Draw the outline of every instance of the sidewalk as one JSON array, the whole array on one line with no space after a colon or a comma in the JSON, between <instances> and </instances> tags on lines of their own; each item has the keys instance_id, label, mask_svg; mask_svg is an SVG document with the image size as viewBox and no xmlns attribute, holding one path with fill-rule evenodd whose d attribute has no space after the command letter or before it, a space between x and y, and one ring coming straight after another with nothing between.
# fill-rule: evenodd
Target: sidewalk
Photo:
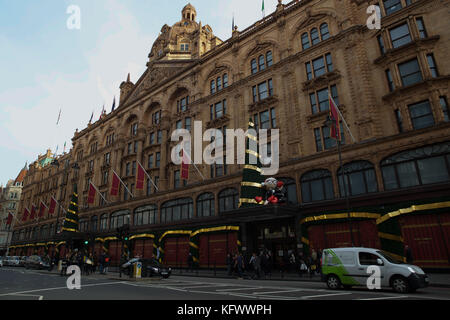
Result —
<instances>
[{"instance_id":1,"label":"sidewalk","mask_svg":"<svg viewBox=\"0 0 450 320\"><path fill-rule=\"evenodd\" d=\"M237 275L229 276L225 270L201 269L190 271L183 269L172 269L172 276L199 277L230 279L237 279ZM284 273L279 271L275 271L271 274L258 280L289 281L296 281L321 282L321 277L317 274L311 275L305 274L301 277L295 273ZM159 277L151 278L145 278L135 279L123 274L121 278L119 272L114 268L110 268L110 272L108 274L104 275L97 273L89 275L88 277L102 278L114 280L129 281L135 281L139 282L144 281L160 281ZM441 274L437 273L427 273L430 280L430 287L439 287L450 288L450 274L444 273ZM250 280L254 272L245 272L243 279ZM55 268L51 273L58 274L58 272ZM48 271L39 271L43 273L48 273Z\"/></svg>"}]
</instances>

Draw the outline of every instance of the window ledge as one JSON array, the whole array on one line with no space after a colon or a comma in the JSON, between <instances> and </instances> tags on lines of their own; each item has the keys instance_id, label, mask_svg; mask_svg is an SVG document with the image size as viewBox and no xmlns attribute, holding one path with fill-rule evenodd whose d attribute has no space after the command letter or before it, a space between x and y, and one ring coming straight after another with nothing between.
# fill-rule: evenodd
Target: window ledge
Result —
<instances>
[{"instance_id":1,"label":"window ledge","mask_svg":"<svg viewBox=\"0 0 450 320\"><path fill-rule=\"evenodd\" d=\"M330 112L329 110L325 110L309 116L307 118L307 122L308 124L312 123L319 122L319 120L323 122L325 121ZM339 110L342 112L340 113L345 113L346 107L345 105L339 105Z\"/></svg>"},{"instance_id":2,"label":"window ledge","mask_svg":"<svg viewBox=\"0 0 450 320\"><path fill-rule=\"evenodd\" d=\"M341 77L340 73L338 70L334 70L323 75L307 81L303 83L303 91L317 90L322 88L323 87L328 85L331 81L335 81Z\"/></svg>"},{"instance_id":3,"label":"window ledge","mask_svg":"<svg viewBox=\"0 0 450 320\"><path fill-rule=\"evenodd\" d=\"M249 105L249 112L251 113L260 111L267 108L267 107L272 106L276 103L278 103L279 100L277 95L273 95L261 100L257 101Z\"/></svg>"},{"instance_id":4,"label":"window ledge","mask_svg":"<svg viewBox=\"0 0 450 320\"><path fill-rule=\"evenodd\" d=\"M212 128L214 128L222 126L230 121L230 116L226 114L221 117L207 122L206 127L207 129Z\"/></svg>"},{"instance_id":5,"label":"window ledge","mask_svg":"<svg viewBox=\"0 0 450 320\"><path fill-rule=\"evenodd\" d=\"M381 65L387 65L393 60L398 57L403 57L406 51L413 49L425 47L429 45L432 45L440 39L440 35L436 35L422 39L417 39L397 48L390 49L386 51L383 55L378 58L374 60L374 64Z\"/></svg>"},{"instance_id":6,"label":"window ledge","mask_svg":"<svg viewBox=\"0 0 450 320\"><path fill-rule=\"evenodd\" d=\"M417 83L408 86L404 86L396 88L395 90L382 97L383 101L388 101L402 96L405 94L411 93L423 88L430 89L435 83L444 82L450 80L450 75L445 75L447 76L441 76L434 78L429 78Z\"/></svg>"}]
</instances>

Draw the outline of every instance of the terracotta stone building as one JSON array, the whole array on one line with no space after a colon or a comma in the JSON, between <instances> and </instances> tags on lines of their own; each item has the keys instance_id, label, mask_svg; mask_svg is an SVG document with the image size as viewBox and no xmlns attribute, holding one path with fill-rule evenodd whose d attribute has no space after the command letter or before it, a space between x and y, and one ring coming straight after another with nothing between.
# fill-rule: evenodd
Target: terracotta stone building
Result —
<instances>
[{"instance_id":1,"label":"terracotta stone building","mask_svg":"<svg viewBox=\"0 0 450 320\"><path fill-rule=\"evenodd\" d=\"M90 241L88 247L98 253L107 249L114 261L118 261L123 245L117 237L117 227L130 224L129 238L124 245L133 255L156 256L173 265L185 265L190 251L201 267L224 266L226 253L241 250L249 253L264 248L273 252L275 266L281 266L289 251L305 254L322 248L353 245L381 248L404 260L404 244L412 247L415 263L426 268L450 268L450 127L448 111L450 72L447 55L450 50L448 12L448 1L430 0L302 0L278 5L275 12L242 31L236 28L226 42L217 38L209 25L202 26L192 4L183 8L181 20L171 27L164 25L150 52L146 70L134 84L130 77L120 85L120 107L74 135L72 150L57 161L60 167L31 165L25 184L20 212L42 199L56 196L66 209L75 183L78 188L79 210L79 231ZM243 165L197 165L199 172L191 165L189 179L181 180L181 166L171 163L171 152L176 143L170 141L171 133L179 127L194 131L194 121L202 121L204 129L247 129L249 117L261 129L280 129L280 169L276 177L284 182L288 193L288 204L238 208ZM47 251L59 253L67 249L56 231L63 218L61 214L16 226L14 237L17 252ZM343 129L342 170L336 145L324 123L329 113L329 93L339 106L353 136ZM378 4L382 14L380 31L367 28L367 6ZM121 185L118 197L109 196L113 171L117 173L130 192ZM146 178L144 190L136 190L136 174L140 163L152 180ZM88 190L91 181L103 196L97 194L94 205L87 205Z\"/></svg>"}]
</instances>

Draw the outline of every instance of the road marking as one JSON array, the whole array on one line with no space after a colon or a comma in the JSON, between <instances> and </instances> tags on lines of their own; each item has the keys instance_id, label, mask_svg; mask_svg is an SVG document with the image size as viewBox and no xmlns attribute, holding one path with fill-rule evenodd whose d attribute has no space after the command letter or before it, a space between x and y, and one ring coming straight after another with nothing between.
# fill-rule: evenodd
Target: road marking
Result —
<instances>
[{"instance_id":1,"label":"road marking","mask_svg":"<svg viewBox=\"0 0 450 320\"><path fill-rule=\"evenodd\" d=\"M348 292L350 293L340 293L328 294L318 295L308 296L304 296L300 297L300 299L304 299L315 298L329 296L347 295L351 295L352 293Z\"/></svg>"},{"instance_id":2,"label":"road marking","mask_svg":"<svg viewBox=\"0 0 450 320\"><path fill-rule=\"evenodd\" d=\"M241 288L227 289L215 290L218 292L225 292L232 291L247 290L260 289L264 287L244 287L246 288Z\"/></svg>"},{"instance_id":3,"label":"road marking","mask_svg":"<svg viewBox=\"0 0 450 320\"><path fill-rule=\"evenodd\" d=\"M294 292L303 291L303 289L294 289L290 290L277 291L267 292L254 292L253 294L259 295L263 295L279 293L285 293Z\"/></svg>"},{"instance_id":4,"label":"road marking","mask_svg":"<svg viewBox=\"0 0 450 320\"><path fill-rule=\"evenodd\" d=\"M183 289L188 289L192 288L192 289L208 287L224 287L231 286L233 285L221 284L203 284L205 285L191 286L187 287L183 287Z\"/></svg>"},{"instance_id":5,"label":"road marking","mask_svg":"<svg viewBox=\"0 0 450 320\"><path fill-rule=\"evenodd\" d=\"M43 300L43 296L41 295L35 295L19 294L12 294L10 295L19 296L27 296L34 297L38 297L38 300Z\"/></svg>"},{"instance_id":6,"label":"road marking","mask_svg":"<svg viewBox=\"0 0 450 320\"><path fill-rule=\"evenodd\" d=\"M67 286L63 287L51 288L38 289L25 291L19 292L8 293L4 294L0 294L0 296L4 296L21 294L28 293L36 292L47 291L58 290L67 289ZM82 287L87 287L98 286L116 284L122 284L126 282L108 282L110 283L91 284L82 285Z\"/></svg>"},{"instance_id":7,"label":"road marking","mask_svg":"<svg viewBox=\"0 0 450 320\"><path fill-rule=\"evenodd\" d=\"M229 293L229 295L234 296L245 297L250 298L259 299L263 297L264 299L281 300L295 300L298 298L296 297L277 296L272 296L256 295L252 294L236 293Z\"/></svg>"},{"instance_id":8,"label":"road marking","mask_svg":"<svg viewBox=\"0 0 450 320\"><path fill-rule=\"evenodd\" d=\"M356 300L381 300L392 299L396 299L409 298L409 296L387 296L385 297L371 298L359 299Z\"/></svg>"}]
</instances>

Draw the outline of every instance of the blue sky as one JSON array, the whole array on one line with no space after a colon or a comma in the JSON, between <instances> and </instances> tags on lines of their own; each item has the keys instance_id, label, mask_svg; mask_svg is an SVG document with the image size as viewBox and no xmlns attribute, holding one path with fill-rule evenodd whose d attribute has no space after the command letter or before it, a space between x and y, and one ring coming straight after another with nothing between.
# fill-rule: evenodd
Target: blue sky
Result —
<instances>
[{"instance_id":1,"label":"blue sky","mask_svg":"<svg viewBox=\"0 0 450 320\"><path fill-rule=\"evenodd\" d=\"M66 141L68 150L71 146L71 139L76 129L81 130L85 128L93 111L95 120L99 118L103 103L110 112L114 96L119 99L119 85L131 72L131 81L135 82L145 70L150 50L164 24L172 25L181 19L181 10L189 1L173 0L167 1L145 0L38 0L0 0L0 184L5 185L9 179L15 179L25 162L32 163L49 148L55 151L57 145L60 154ZM219 1L191 0L197 11L197 20L210 25L216 35L224 41L231 36L231 24L233 12L240 31L262 18L261 7L262 0L225 0ZM77 5L81 11L81 30L68 30L67 23L69 16L66 12L69 5ZM276 9L277 0L265 0L266 16ZM56 126L58 114L62 108L60 124Z\"/></svg>"}]
</instances>

